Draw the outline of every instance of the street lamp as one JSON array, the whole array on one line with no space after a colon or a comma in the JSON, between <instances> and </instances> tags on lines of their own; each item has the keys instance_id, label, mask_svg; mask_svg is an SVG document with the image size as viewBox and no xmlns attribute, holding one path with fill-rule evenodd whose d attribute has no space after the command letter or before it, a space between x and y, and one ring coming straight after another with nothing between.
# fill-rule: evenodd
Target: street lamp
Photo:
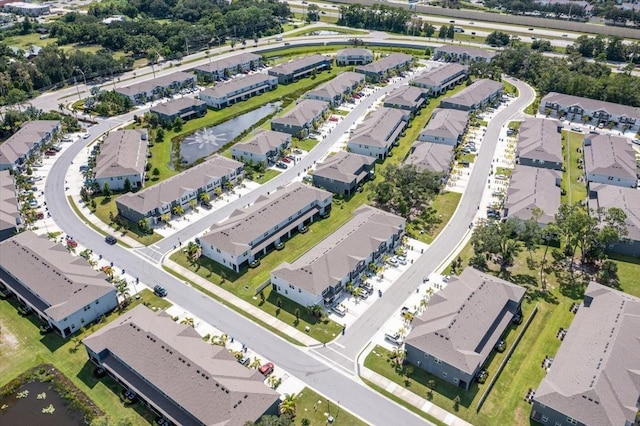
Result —
<instances>
[{"instance_id":1,"label":"street lamp","mask_svg":"<svg viewBox=\"0 0 640 426\"><path fill-rule=\"evenodd\" d=\"M86 85L87 87L85 74L80 68L76 67L75 66L74 71L78 71L82 74L85 86L86 88ZM74 75L74 80L78 96L79 97L79 101L82 99L80 93L77 80L75 76Z\"/></svg>"}]
</instances>

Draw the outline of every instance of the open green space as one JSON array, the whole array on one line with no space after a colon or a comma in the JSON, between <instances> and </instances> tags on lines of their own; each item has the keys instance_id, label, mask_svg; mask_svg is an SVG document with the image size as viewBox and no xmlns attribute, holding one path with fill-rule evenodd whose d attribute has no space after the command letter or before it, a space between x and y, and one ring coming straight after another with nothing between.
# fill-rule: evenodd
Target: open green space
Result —
<instances>
[{"instance_id":1,"label":"open green space","mask_svg":"<svg viewBox=\"0 0 640 426\"><path fill-rule=\"evenodd\" d=\"M300 140L293 142L292 145L294 148L298 148L308 152L312 150L319 142L319 140L312 138L307 138L309 139Z\"/></svg>"},{"instance_id":2,"label":"open green space","mask_svg":"<svg viewBox=\"0 0 640 426\"><path fill-rule=\"evenodd\" d=\"M132 238L144 245L151 245L163 238L159 233L146 234L137 224L124 219L124 225L116 223L117 209L115 201L116 196L104 197L106 196L97 196L92 199L96 202L96 208L93 213L103 222L113 229L116 237L125 236Z\"/></svg>"},{"instance_id":3,"label":"open green space","mask_svg":"<svg viewBox=\"0 0 640 426\"><path fill-rule=\"evenodd\" d=\"M296 415L294 424L300 426L304 425L303 419L308 419L311 425L321 425L328 424L327 419L331 415L334 419L332 425L343 426L365 426L366 423L343 409L339 404L326 398L306 386L303 390L296 395Z\"/></svg>"},{"instance_id":4,"label":"open green space","mask_svg":"<svg viewBox=\"0 0 640 426\"><path fill-rule=\"evenodd\" d=\"M563 203L572 204L585 200L587 196L587 192L584 169L579 168L583 156L582 151L584 138L583 134L570 131L562 131L562 137L564 160L564 169L562 181L562 187L566 192L561 199Z\"/></svg>"},{"instance_id":5,"label":"open green space","mask_svg":"<svg viewBox=\"0 0 640 426\"><path fill-rule=\"evenodd\" d=\"M354 35L361 35L368 34L368 32L360 30L344 27L315 27L313 28L305 28L295 31L289 33L284 36L286 38L290 38L302 36L319 31L332 32L343 34Z\"/></svg>"},{"instance_id":6,"label":"open green space","mask_svg":"<svg viewBox=\"0 0 640 426\"><path fill-rule=\"evenodd\" d=\"M94 368L80 342L83 338L102 327L105 324L94 324L76 334L69 341L52 332L41 335L39 328L43 323L32 314L25 316L18 313L18 302L15 298L0 301L0 325L2 332L0 336L0 386L4 385L25 371L43 363L52 364L92 399L99 408L103 410L113 423L127 420L132 424L149 424L155 417L139 403L126 407L118 396L122 389L115 381L107 377L98 380L93 374ZM165 300L160 301L148 290L140 293L140 299L133 299L127 310L141 303L145 303L151 308L159 308L167 306ZM107 316L106 323L118 318L124 311L116 311Z\"/></svg>"},{"instance_id":7,"label":"open green space","mask_svg":"<svg viewBox=\"0 0 640 426\"><path fill-rule=\"evenodd\" d=\"M439 222L426 232L422 233L418 232L413 232L414 237L423 242L430 244L445 227L453 215L460 201L462 194L457 192L444 191L435 196L433 201L431 207L437 211L437 215Z\"/></svg>"},{"instance_id":8,"label":"open green space","mask_svg":"<svg viewBox=\"0 0 640 426\"><path fill-rule=\"evenodd\" d=\"M277 170L273 169L267 169L264 173L260 174L256 173L253 180L259 184L263 184L267 182L282 173Z\"/></svg>"},{"instance_id":9,"label":"open green space","mask_svg":"<svg viewBox=\"0 0 640 426\"><path fill-rule=\"evenodd\" d=\"M7 37L2 41L8 46L17 47L25 50L34 45L42 46L43 47L49 44L53 44L57 42L57 38L52 38L40 39L41 34L37 33L32 33L28 34L18 35Z\"/></svg>"}]
</instances>

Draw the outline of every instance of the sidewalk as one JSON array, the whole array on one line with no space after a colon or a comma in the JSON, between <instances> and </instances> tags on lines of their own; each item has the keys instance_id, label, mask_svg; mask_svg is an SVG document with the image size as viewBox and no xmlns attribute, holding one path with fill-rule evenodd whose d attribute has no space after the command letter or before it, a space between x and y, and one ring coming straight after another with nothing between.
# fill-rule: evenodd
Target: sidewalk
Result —
<instances>
[{"instance_id":1,"label":"sidewalk","mask_svg":"<svg viewBox=\"0 0 640 426\"><path fill-rule=\"evenodd\" d=\"M315 346L320 345L320 342L313 338L267 313L207 280L198 276L187 269L174 262L166 256L162 264L173 270L227 302L248 313L263 322L293 338L300 342L306 346Z\"/></svg>"},{"instance_id":2,"label":"sidewalk","mask_svg":"<svg viewBox=\"0 0 640 426\"><path fill-rule=\"evenodd\" d=\"M449 426L474 426L469 423L412 392L396 384L377 373L361 365L359 366L361 378L366 379L402 400L412 405Z\"/></svg>"}]
</instances>

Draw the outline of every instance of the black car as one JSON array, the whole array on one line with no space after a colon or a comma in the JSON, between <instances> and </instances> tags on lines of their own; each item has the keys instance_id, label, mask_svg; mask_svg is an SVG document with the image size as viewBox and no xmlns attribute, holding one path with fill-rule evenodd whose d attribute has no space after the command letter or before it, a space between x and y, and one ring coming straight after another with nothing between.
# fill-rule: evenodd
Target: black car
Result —
<instances>
[{"instance_id":1,"label":"black car","mask_svg":"<svg viewBox=\"0 0 640 426\"><path fill-rule=\"evenodd\" d=\"M154 288L154 294L155 294L160 297L166 297L168 293L166 289L163 287L159 285L155 285Z\"/></svg>"},{"instance_id":2,"label":"black car","mask_svg":"<svg viewBox=\"0 0 640 426\"><path fill-rule=\"evenodd\" d=\"M110 245L114 245L117 243L117 239L113 236L111 235L107 235L109 236L105 237L105 242Z\"/></svg>"},{"instance_id":3,"label":"black car","mask_svg":"<svg viewBox=\"0 0 640 426\"><path fill-rule=\"evenodd\" d=\"M202 201L201 204L202 207L208 210L212 209L212 204L207 201Z\"/></svg>"}]
</instances>

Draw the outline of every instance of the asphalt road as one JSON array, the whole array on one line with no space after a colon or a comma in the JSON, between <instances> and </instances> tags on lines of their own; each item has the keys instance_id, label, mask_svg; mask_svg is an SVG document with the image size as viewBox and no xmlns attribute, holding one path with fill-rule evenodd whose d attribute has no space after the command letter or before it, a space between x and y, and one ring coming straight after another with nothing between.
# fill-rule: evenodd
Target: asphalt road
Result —
<instances>
[{"instance_id":1,"label":"asphalt road","mask_svg":"<svg viewBox=\"0 0 640 426\"><path fill-rule=\"evenodd\" d=\"M532 87L521 81L513 79L507 79L519 89L519 97L506 108L499 113L489 123L467 187L455 212L449 223L433 243L385 293L362 314L348 329L345 335L341 336L326 348L316 348L319 353L346 368L353 369L354 363L358 355L371 340L373 336L394 313L399 309L422 282L422 278L436 271L438 267L465 237L477 212L489 174L500 132L502 127L521 114L522 110L535 99L535 92Z\"/></svg>"}]
</instances>

